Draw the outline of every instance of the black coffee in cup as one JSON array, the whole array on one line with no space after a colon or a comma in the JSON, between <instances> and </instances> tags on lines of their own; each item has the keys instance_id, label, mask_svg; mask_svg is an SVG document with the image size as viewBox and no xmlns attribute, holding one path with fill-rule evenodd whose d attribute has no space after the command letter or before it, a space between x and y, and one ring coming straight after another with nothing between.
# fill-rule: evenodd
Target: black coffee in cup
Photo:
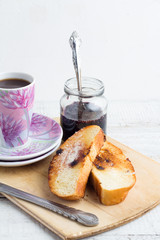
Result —
<instances>
[{"instance_id":1,"label":"black coffee in cup","mask_svg":"<svg viewBox=\"0 0 160 240\"><path fill-rule=\"evenodd\" d=\"M17 88L24 87L30 84L30 82L26 80L22 79L14 78L10 78L8 79L4 79L0 80L0 88L10 89L14 88L12 89Z\"/></svg>"}]
</instances>

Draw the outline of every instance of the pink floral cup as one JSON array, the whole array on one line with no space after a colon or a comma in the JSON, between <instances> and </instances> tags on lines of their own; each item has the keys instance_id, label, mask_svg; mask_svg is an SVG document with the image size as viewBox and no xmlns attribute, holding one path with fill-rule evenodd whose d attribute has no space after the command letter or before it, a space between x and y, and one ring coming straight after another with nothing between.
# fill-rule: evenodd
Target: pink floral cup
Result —
<instances>
[{"instance_id":1,"label":"pink floral cup","mask_svg":"<svg viewBox=\"0 0 160 240\"><path fill-rule=\"evenodd\" d=\"M4 79L22 79L27 81L28 83L25 87L11 88L0 88L0 146L6 148L11 148L20 146L24 144L28 141L29 130L31 121L33 104L34 100L34 91L35 85L33 77L30 75L25 73L8 72L4 73L0 73L0 81Z\"/></svg>"}]
</instances>

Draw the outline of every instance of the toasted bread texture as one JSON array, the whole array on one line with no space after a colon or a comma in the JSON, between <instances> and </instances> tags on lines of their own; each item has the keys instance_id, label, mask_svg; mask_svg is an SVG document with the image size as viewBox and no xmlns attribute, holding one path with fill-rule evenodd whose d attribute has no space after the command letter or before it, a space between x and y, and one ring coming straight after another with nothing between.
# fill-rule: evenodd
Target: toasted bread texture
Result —
<instances>
[{"instance_id":1,"label":"toasted bread texture","mask_svg":"<svg viewBox=\"0 0 160 240\"><path fill-rule=\"evenodd\" d=\"M49 186L51 191L56 195L67 200L78 200L84 196L86 186L90 172L92 168L92 163L95 159L101 148L104 142L104 134L102 130L99 126L93 125L92 126L88 126L80 130L73 135L65 141L57 152L50 164L48 177L49 179Z\"/></svg>"},{"instance_id":2,"label":"toasted bread texture","mask_svg":"<svg viewBox=\"0 0 160 240\"><path fill-rule=\"evenodd\" d=\"M133 187L136 181L135 171L129 159L125 157L123 153L120 149L109 142L105 140L105 142L99 153L94 161L90 177L90 180L94 187L94 188L98 195L100 202L106 205L112 205L117 204L124 200L127 195L128 191Z\"/></svg>"}]
</instances>

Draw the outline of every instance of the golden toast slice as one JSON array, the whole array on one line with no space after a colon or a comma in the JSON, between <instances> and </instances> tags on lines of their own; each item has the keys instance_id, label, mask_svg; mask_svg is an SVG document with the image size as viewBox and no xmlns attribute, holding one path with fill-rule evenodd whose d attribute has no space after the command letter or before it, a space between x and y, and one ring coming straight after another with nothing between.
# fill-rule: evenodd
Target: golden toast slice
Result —
<instances>
[{"instance_id":1,"label":"golden toast slice","mask_svg":"<svg viewBox=\"0 0 160 240\"><path fill-rule=\"evenodd\" d=\"M65 141L57 152L50 164L48 177L49 179L49 186L51 191L56 195L67 200L76 200L82 198L84 195L86 186L90 172L92 168L92 163L95 159L98 153L104 142L104 134L102 130L99 126L94 125L88 126L80 130L73 135Z\"/></svg>"},{"instance_id":2,"label":"golden toast slice","mask_svg":"<svg viewBox=\"0 0 160 240\"><path fill-rule=\"evenodd\" d=\"M122 151L117 147L107 141L106 140L94 162L93 165L90 177L91 183L93 184L94 188L97 193L99 197L100 202L106 205L111 205L119 203L124 200L127 195L128 191L133 187L136 181L136 178L134 168L128 158L126 158Z\"/></svg>"}]
</instances>

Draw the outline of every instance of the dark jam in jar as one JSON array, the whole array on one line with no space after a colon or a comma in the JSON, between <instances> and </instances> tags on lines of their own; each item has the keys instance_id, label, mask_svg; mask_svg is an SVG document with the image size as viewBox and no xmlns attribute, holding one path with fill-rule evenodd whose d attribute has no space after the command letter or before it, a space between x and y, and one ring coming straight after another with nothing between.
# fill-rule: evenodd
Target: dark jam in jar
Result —
<instances>
[{"instance_id":1,"label":"dark jam in jar","mask_svg":"<svg viewBox=\"0 0 160 240\"><path fill-rule=\"evenodd\" d=\"M105 134L106 132L106 121L107 117L106 114L104 114L101 108L93 103L89 102L75 102L70 105L66 106L66 107L63 112L61 110L61 124L63 131L63 139L64 141L72 135L77 131L86 126L93 125L97 125L101 127Z\"/></svg>"}]
</instances>

